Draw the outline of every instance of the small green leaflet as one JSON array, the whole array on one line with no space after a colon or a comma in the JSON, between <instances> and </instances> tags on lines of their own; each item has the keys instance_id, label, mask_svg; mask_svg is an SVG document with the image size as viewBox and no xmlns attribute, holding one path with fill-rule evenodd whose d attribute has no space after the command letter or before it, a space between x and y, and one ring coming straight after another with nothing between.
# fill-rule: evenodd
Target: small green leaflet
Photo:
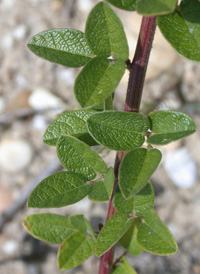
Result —
<instances>
[{"instance_id":1,"label":"small green leaflet","mask_svg":"<svg viewBox=\"0 0 200 274\"><path fill-rule=\"evenodd\" d=\"M89 180L93 180L96 176L96 172L103 174L107 171L107 167L105 163L101 157L86 144L83 142L71 136L62 136L58 139L57 144L57 154L60 161L67 170L75 172L80 174L87 178Z\"/></svg>"},{"instance_id":2,"label":"small green leaflet","mask_svg":"<svg viewBox=\"0 0 200 274\"><path fill-rule=\"evenodd\" d=\"M104 112L95 114L91 116L87 121L88 128L90 133L97 142L111 149L121 151L127 151L139 147L144 143L145 139L145 135L149 127L149 122L147 118L140 114L136 113L132 113L116 111L106 111Z\"/></svg>"},{"instance_id":3,"label":"small green leaflet","mask_svg":"<svg viewBox=\"0 0 200 274\"><path fill-rule=\"evenodd\" d=\"M83 232L85 233L89 233L92 237L95 241L96 240L93 229L92 228L90 224L86 218L82 215L74 215L69 218L71 224L73 228Z\"/></svg>"},{"instance_id":4,"label":"small green leaflet","mask_svg":"<svg viewBox=\"0 0 200 274\"><path fill-rule=\"evenodd\" d=\"M160 151L156 149L152 149L148 150L144 148L137 148L127 153L121 163L119 171L119 185L122 193L125 198L130 198L141 190L147 183L149 179L156 169L162 157L162 155Z\"/></svg>"},{"instance_id":5,"label":"small green leaflet","mask_svg":"<svg viewBox=\"0 0 200 274\"><path fill-rule=\"evenodd\" d=\"M73 233L72 233L63 243L60 248L58 254L58 263L59 269L63 270L67 270L75 267L79 265L85 261L94 253L95 247L95 240L85 235L83 232L78 231Z\"/></svg>"},{"instance_id":6,"label":"small green leaflet","mask_svg":"<svg viewBox=\"0 0 200 274\"><path fill-rule=\"evenodd\" d=\"M114 92L120 81L125 71L125 62L121 61L113 61L108 59L104 56L98 56L89 61L80 73L76 79L74 89L76 98L79 103L82 107L88 107L96 105L100 103L104 100L111 94Z\"/></svg>"},{"instance_id":7,"label":"small green leaflet","mask_svg":"<svg viewBox=\"0 0 200 274\"><path fill-rule=\"evenodd\" d=\"M121 257L123 258L121 259L120 264L117 265L112 272L112 274L137 274L137 273L132 267L129 263L127 259L125 257Z\"/></svg>"},{"instance_id":8,"label":"small green leaflet","mask_svg":"<svg viewBox=\"0 0 200 274\"><path fill-rule=\"evenodd\" d=\"M43 141L44 143L52 146L56 146L57 139L62 135L70 135L75 137L79 139L92 146L97 144L90 135L86 127L86 123L87 119L93 114L97 112L93 110L74 110L76 111L67 112L63 113L50 124L46 130L44 135L43 137Z\"/></svg>"},{"instance_id":9,"label":"small green leaflet","mask_svg":"<svg viewBox=\"0 0 200 274\"><path fill-rule=\"evenodd\" d=\"M128 45L125 33L121 21L110 7L109 5L104 2L99 2L93 9L89 15L87 20L85 34L86 32L86 38L89 45L93 52L97 55L103 55L108 57L112 56L115 59L126 61L129 56L129 52Z\"/></svg>"},{"instance_id":10,"label":"small green leaflet","mask_svg":"<svg viewBox=\"0 0 200 274\"><path fill-rule=\"evenodd\" d=\"M175 10L177 2L177 0L138 0L137 3L137 12L143 15L149 16L162 15L166 14L171 13Z\"/></svg>"},{"instance_id":11,"label":"small green leaflet","mask_svg":"<svg viewBox=\"0 0 200 274\"><path fill-rule=\"evenodd\" d=\"M135 213L140 216L144 216L148 210L152 208L154 204L154 191L152 186L150 182L148 182L136 195L129 199L125 199L121 193L119 187L116 187L114 194L114 206L117 211L123 214L128 214Z\"/></svg>"},{"instance_id":12,"label":"small green leaflet","mask_svg":"<svg viewBox=\"0 0 200 274\"><path fill-rule=\"evenodd\" d=\"M130 11L132 11L136 10L136 4L137 0L106 0L106 1L119 8L122 9Z\"/></svg>"},{"instance_id":13,"label":"small green leaflet","mask_svg":"<svg viewBox=\"0 0 200 274\"><path fill-rule=\"evenodd\" d=\"M196 131L196 126L194 122L189 116L184 113L172 111L153 111L155 112L149 114L149 118L151 126L152 136L149 137L147 141L151 144L164 145L190 135Z\"/></svg>"},{"instance_id":14,"label":"small green leaflet","mask_svg":"<svg viewBox=\"0 0 200 274\"><path fill-rule=\"evenodd\" d=\"M119 242L123 248L127 249L128 253L132 255L133 256L137 256L143 252L143 249L139 246L137 242L137 238L138 228L141 223L140 219L136 217L135 217L133 222L129 229L128 230L120 240Z\"/></svg>"},{"instance_id":15,"label":"small green leaflet","mask_svg":"<svg viewBox=\"0 0 200 274\"><path fill-rule=\"evenodd\" d=\"M23 219L23 225L26 230L33 236L38 239L54 244L60 244L72 233L77 230L71 225L69 219L64 216L50 213L38 213L40 214L36 214L30 215L28 216Z\"/></svg>"},{"instance_id":16,"label":"small green leaflet","mask_svg":"<svg viewBox=\"0 0 200 274\"><path fill-rule=\"evenodd\" d=\"M73 29L52 29L50 30L44 31L36 35L29 41L28 45L29 49L39 56L52 62L66 66L71 67L80 67L86 64L94 55L88 45L83 32Z\"/></svg>"},{"instance_id":17,"label":"small green leaflet","mask_svg":"<svg viewBox=\"0 0 200 274\"><path fill-rule=\"evenodd\" d=\"M167 40L175 49L178 53L191 60L195 61L200 62L200 4L199 0L183 0L175 13L165 16L161 16L157 18L157 23L162 33Z\"/></svg>"},{"instance_id":18,"label":"small green leaflet","mask_svg":"<svg viewBox=\"0 0 200 274\"><path fill-rule=\"evenodd\" d=\"M98 180L94 183L88 196L88 197L90 200L102 202L107 201L109 200L112 194L113 187L114 183L114 171L112 167L110 168L109 168L107 172L106 172L103 180Z\"/></svg>"},{"instance_id":19,"label":"small green leaflet","mask_svg":"<svg viewBox=\"0 0 200 274\"><path fill-rule=\"evenodd\" d=\"M154 254L161 255L170 255L176 253L178 249L177 245L173 237L173 236L166 226L159 218L155 211L152 209L145 215L143 223L139 226L137 238L139 245L146 251Z\"/></svg>"},{"instance_id":20,"label":"small green leaflet","mask_svg":"<svg viewBox=\"0 0 200 274\"><path fill-rule=\"evenodd\" d=\"M99 234L96 243L96 256L99 257L101 256L107 251L114 245L118 242L118 241L130 227L133 221L133 219L128 219L125 215L118 213L114 215L105 223L105 224Z\"/></svg>"},{"instance_id":21,"label":"small green leaflet","mask_svg":"<svg viewBox=\"0 0 200 274\"><path fill-rule=\"evenodd\" d=\"M28 200L28 207L39 208L47 208L62 207L68 205L73 204L81 200L90 192L91 186L86 183L86 178L79 174L71 172L58 172L42 180L40 184L33 190Z\"/></svg>"}]
</instances>

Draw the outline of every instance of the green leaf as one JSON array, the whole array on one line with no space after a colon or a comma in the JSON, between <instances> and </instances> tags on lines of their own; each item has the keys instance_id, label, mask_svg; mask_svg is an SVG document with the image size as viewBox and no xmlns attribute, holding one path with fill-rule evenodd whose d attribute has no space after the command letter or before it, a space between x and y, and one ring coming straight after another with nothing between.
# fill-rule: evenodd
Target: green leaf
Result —
<instances>
[{"instance_id":1,"label":"green leaf","mask_svg":"<svg viewBox=\"0 0 200 274\"><path fill-rule=\"evenodd\" d=\"M189 135L190 135L196 131L196 126L194 122L189 116L184 113L172 111L153 111L155 112L149 114L149 119L151 124L151 128L152 134L148 139L147 141L151 144L164 145L176 140L183 138Z\"/></svg>"},{"instance_id":2,"label":"green leaf","mask_svg":"<svg viewBox=\"0 0 200 274\"><path fill-rule=\"evenodd\" d=\"M44 31L36 35L29 41L28 45L29 49L39 56L45 59L55 63L70 67L80 67L86 64L94 55L93 53L87 44L84 34L80 31L73 29L53 29Z\"/></svg>"},{"instance_id":3,"label":"green leaf","mask_svg":"<svg viewBox=\"0 0 200 274\"><path fill-rule=\"evenodd\" d=\"M28 200L28 207L39 208L45 208L62 207L68 205L73 204L79 201L85 197L89 193L91 186L86 183L86 178L79 174L71 172L58 172L42 180L40 184L33 190Z\"/></svg>"},{"instance_id":4,"label":"green leaf","mask_svg":"<svg viewBox=\"0 0 200 274\"><path fill-rule=\"evenodd\" d=\"M119 171L119 185L122 193L125 198L130 198L141 190L147 183L149 179L156 169L158 165L160 162L162 155L160 151L156 149L152 149L148 150L144 148L137 148L139 149L134 149L134 150L127 153L121 163Z\"/></svg>"},{"instance_id":5,"label":"green leaf","mask_svg":"<svg viewBox=\"0 0 200 274\"><path fill-rule=\"evenodd\" d=\"M100 103L104 100L111 94L114 92L120 81L125 71L125 63L122 61L112 61L103 56L98 56L89 61L80 73L76 79L75 85L74 89L76 98L79 103L82 107L87 107L95 105Z\"/></svg>"},{"instance_id":6,"label":"green leaf","mask_svg":"<svg viewBox=\"0 0 200 274\"><path fill-rule=\"evenodd\" d=\"M175 9L176 8L177 0L138 0L137 3L137 12L143 15L151 16L169 14L167 13L172 13Z\"/></svg>"},{"instance_id":7,"label":"green leaf","mask_svg":"<svg viewBox=\"0 0 200 274\"><path fill-rule=\"evenodd\" d=\"M138 0L106 0L106 1L119 8L125 10L132 11L136 10L136 1Z\"/></svg>"},{"instance_id":8,"label":"green leaf","mask_svg":"<svg viewBox=\"0 0 200 274\"><path fill-rule=\"evenodd\" d=\"M110 7L109 5L104 2L99 2L93 9L89 15L87 20L85 34L86 32L86 38L91 49L97 55L103 55L108 57L111 56L115 59L126 61L129 56L129 52L128 45L125 33L121 21Z\"/></svg>"},{"instance_id":9,"label":"green leaf","mask_svg":"<svg viewBox=\"0 0 200 274\"><path fill-rule=\"evenodd\" d=\"M79 139L92 146L97 144L90 135L86 127L86 122L89 117L93 114L97 112L93 110L74 110L76 111L67 112L63 113L50 124L46 130L44 135L43 137L43 141L44 143L49 145L56 146L57 139L62 135L71 135Z\"/></svg>"},{"instance_id":10,"label":"green leaf","mask_svg":"<svg viewBox=\"0 0 200 274\"><path fill-rule=\"evenodd\" d=\"M63 270L67 270L75 267L79 265L85 261L94 253L95 247L95 243L94 239L91 238L86 236L83 232L77 231L79 232L75 232L68 237L63 243L60 248L58 254L58 263L59 269Z\"/></svg>"},{"instance_id":11,"label":"green leaf","mask_svg":"<svg viewBox=\"0 0 200 274\"><path fill-rule=\"evenodd\" d=\"M134 221L128 230L120 240L119 242L121 246L127 249L128 253L132 255L133 256L137 256L143 252L143 249L138 245L137 238L138 228L141 223L140 219L138 218L134 218Z\"/></svg>"},{"instance_id":12,"label":"green leaf","mask_svg":"<svg viewBox=\"0 0 200 274\"><path fill-rule=\"evenodd\" d=\"M140 216L144 216L148 210L152 208L154 204L154 192L153 187L149 181L136 195L129 199L125 199L121 193L121 192L118 186L116 189L114 195L114 206L117 211L123 214L128 214L135 213Z\"/></svg>"},{"instance_id":13,"label":"green leaf","mask_svg":"<svg viewBox=\"0 0 200 274\"><path fill-rule=\"evenodd\" d=\"M162 33L167 40L175 49L178 53L191 60L200 62L200 2L197 0L183 0L178 10L174 13L170 15L158 17L157 19L157 23Z\"/></svg>"},{"instance_id":14,"label":"green leaf","mask_svg":"<svg viewBox=\"0 0 200 274\"><path fill-rule=\"evenodd\" d=\"M88 196L88 197L90 200L102 202L107 201L111 198L114 182L114 171L112 167L110 168L109 168L105 175L103 180L101 181L96 181L92 187L92 188Z\"/></svg>"},{"instance_id":15,"label":"green leaf","mask_svg":"<svg viewBox=\"0 0 200 274\"><path fill-rule=\"evenodd\" d=\"M89 233L92 237L95 241L96 240L93 229L92 228L90 224L86 218L82 215L74 215L69 218L71 224L73 228L83 232L85 233Z\"/></svg>"},{"instance_id":16,"label":"green leaf","mask_svg":"<svg viewBox=\"0 0 200 274\"><path fill-rule=\"evenodd\" d=\"M69 219L64 216L55 214L47 213L38 213L40 214L35 214L27 216L23 219L23 225L28 232L33 236L38 239L54 244L60 244L72 233L76 230L70 223Z\"/></svg>"},{"instance_id":17,"label":"green leaf","mask_svg":"<svg viewBox=\"0 0 200 274\"><path fill-rule=\"evenodd\" d=\"M129 263L127 259L124 257L122 257L120 264L116 266L112 272L112 274L137 274L137 273L132 267Z\"/></svg>"},{"instance_id":18,"label":"green leaf","mask_svg":"<svg viewBox=\"0 0 200 274\"><path fill-rule=\"evenodd\" d=\"M116 111L104 111L106 112L98 113L93 115L87 120L88 128L90 133L98 143L102 144L107 147L114 150L127 151L139 147L144 143L145 139L145 135L149 127L149 123L147 118L140 114L136 113L132 113Z\"/></svg>"},{"instance_id":19,"label":"green leaf","mask_svg":"<svg viewBox=\"0 0 200 274\"><path fill-rule=\"evenodd\" d=\"M124 215L118 213L114 215L105 223L105 224L99 234L96 243L96 256L99 257L102 255L118 242L119 240L129 228L131 225L133 221L133 219L129 219Z\"/></svg>"},{"instance_id":20,"label":"green leaf","mask_svg":"<svg viewBox=\"0 0 200 274\"><path fill-rule=\"evenodd\" d=\"M140 226L138 230L138 232L137 239L140 246L146 251L154 254L161 255L168 255L176 253L178 249L177 245L173 237L173 236L166 226L159 218L155 211L152 208L146 215L143 222Z\"/></svg>"},{"instance_id":21,"label":"green leaf","mask_svg":"<svg viewBox=\"0 0 200 274\"><path fill-rule=\"evenodd\" d=\"M94 179L96 176L96 172L103 174L107 171L107 167L105 163L101 157L87 145L83 142L71 136L62 136L58 139L57 144L57 154L59 159L65 168L76 173L78 173L90 180Z\"/></svg>"}]
</instances>

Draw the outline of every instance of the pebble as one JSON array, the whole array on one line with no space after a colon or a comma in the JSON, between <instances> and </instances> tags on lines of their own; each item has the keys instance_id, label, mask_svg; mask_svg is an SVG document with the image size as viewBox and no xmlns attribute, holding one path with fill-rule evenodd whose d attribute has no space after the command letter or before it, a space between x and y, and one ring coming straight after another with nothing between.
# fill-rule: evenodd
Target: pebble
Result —
<instances>
[{"instance_id":1,"label":"pebble","mask_svg":"<svg viewBox=\"0 0 200 274\"><path fill-rule=\"evenodd\" d=\"M93 1L89 0L83 0L85 1L81 0L78 0L77 7L79 7L80 10L84 13L88 13L88 11L90 11L93 7L94 6Z\"/></svg>"},{"instance_id":2,"label":"pebble","mask_svg":"<svg viewBox=\"0 0 200 274\"><path fill-rule=\"evenodd\" d=\"M48 125L46 121L42 115L35 115L32 121L32 123L33 127L40 131L44 131Z\"/></svg>"},{"instance_id":3,"label":"pebble","mask_svg":"<svg viewBox=\"0 0 200 274\"><path fill-rule=\"evenodd\" d=\"M3 9L9 9L13 8L14 4L15 4L15 0L2 0L1 3L2 10Z\"/></svg>"},{"instance_id":4,"label":"pebble","mask_svg":"<svg viewBox=\"0 0 200 274\"><path fill-rule=\"evenodd\" d=\"M17 250L18 249L18 245L16 241L15 240L11 240L7 241L4 245L3 243L2 250L6 255L10 255L14 254Z\"/></svg>"},{"instance_id":5,"label":"pebble","mask_svg":"<svg viewBox=\"0 0 200 274\"><path fill-rule=\"evenodd\" d=\"M5 99L4 98L0 96L0 113L4 113L2 112L4 111L6 106Z\"/></svg>"},{"instance_id":6,"label":"pebble","mask_svg":"<svg viewBox=\"0 0 200 274\"><path fill-rule=\"evenodd\" d=\"M72 69L63 69L65 70L61 70L59 74L59 79L68 86L72 86L74 85L75 77Z\"/></svg>"},{"instance_id":7,"label":"pebble","mask_svg":"<svg viewBox=\"0 0 200 274\"><path fill-rule=\"evenodd\" d=\"M2 38L1 43L2 48L6 50L10 50L12 49L14 45L14 41L12 36L13 35L7 34Z\"/></svg>"},{"instance_id":8,"label":"pebble","mask_svg":"<svg viewBox=\"0 0 200 274\"><path fill-rule=\"evenodd\" d=\"M166 170L169 176L172 180L174 184L181 188L190 188L194 186L196 182L197 178L197 166L195 161L188 151L186 147L182 147L173 151L169 151L165 154L164 161L164 167Z\"/></svg>"},{"instance_id":9,"label":"pebble","mask_svg":"<svg viewBox=\"0 0 200 274\"><path fill-rule=\"evenodd\" d=\"M57 107L64 107L65 104L62 101L62 100L54 95L49 91L43 88L36 88L32 93L29 98L29 105L34 109L41 109Z\"/></svg>"},{"instance_id":10,"label":"pebble","mask_svg":"<svg viewBox=\"0 0 200 274\"><path fill-rule=\"evenodd\" d=\"M4 138L0 143L0 164L2 168L9 172L17 172L27 167L30 163L32 159L33 155L33 150L31 146L26 140L10 137L8 138Z\"/></svg>"},{"instance_id":11,"label":"pebble","mask_svg":"<svg viewBox=\"0 0 200 274\"><path fill-rule=\"evenodd\" d=\"M16 40L20 40L24 39L27 33L27 27L24 25L20 25L16 27L13 32L13 36Z\"/></svg>"}]
</instances>

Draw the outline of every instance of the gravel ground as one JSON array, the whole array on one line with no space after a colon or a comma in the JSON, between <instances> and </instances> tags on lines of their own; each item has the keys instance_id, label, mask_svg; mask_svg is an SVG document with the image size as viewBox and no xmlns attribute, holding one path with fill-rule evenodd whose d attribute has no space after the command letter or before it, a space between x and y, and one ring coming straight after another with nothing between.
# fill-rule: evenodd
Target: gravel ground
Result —
<instances>
[{"instance_id":1,"label":"gravel ground","mask_svg":"<svg viewBox=\"0 0 200 274\"><path fill-rule=\"evenodd\" d=\"M84 31L85 22L89 11L98 1L86 0L28 0L24 1L10 0L0 0L0 115L0 210L1 214L15 201L23 197L26 188L39 173L41 177L48 166L57 165L55 148L42 144L42 137L45 129L60 111L78 108L78 104L75 100L73 93L73 83L80 69L71 69L54 64L41 59L30 52L26 46L29 39L38 32L52 28L75 28ZM186 60L176 54L157 30L147 75L147 80L145 85L141 111L147 113L155 108L181 110L192 116L197 125L197 132L184 140L159 148L163 154L163 162L152 178L156 193L155 208L161 218L169 227L173 233L180 249L176 255L165 257L155 256L145 252L137 257L127 257L139 274L200 274L200 224L199 220L200 208L200 186L199 182L200 150L200 140L199 136L200 122L200 65ZM41 211L23 206L4 226L0 236L0 273L31 274L53 274L62 273L57 268L56 258L57 246L50 245L34 239L22 228L21 221L23 217L32 213ZM56 210L42 210L42 212L52 212L65 215L80 214L85 214L96 230L98 222L104 222L107 207L107 203L97 204L90 201L86 198L77 204ZM141 17L134 13L116 10L124 24L130 47L131 59L135 48ZM87 262L73 270L66 272L72 274L97 273L98 260L92 256ZM128 73L127 72L116 91L115 107L119 110L123 109ZM113 166L115 152L105 151L101 152L109 166ZM118 246L116 256L122 253L122 249Z\"/></svg>"}]
</instances>

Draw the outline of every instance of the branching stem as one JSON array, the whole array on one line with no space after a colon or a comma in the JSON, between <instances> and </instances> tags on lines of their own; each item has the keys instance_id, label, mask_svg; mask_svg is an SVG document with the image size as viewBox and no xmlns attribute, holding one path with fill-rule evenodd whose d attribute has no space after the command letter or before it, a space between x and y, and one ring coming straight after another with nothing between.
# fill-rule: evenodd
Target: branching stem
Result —
<instances>
[{"instance_id":1,"label":"branching stem","mask_svg":"<svg viewBox=\"0 0 200 274\"><path fill-rule=\"evenodd\" d=\"M155 31L156 23L156 17L143 17L141 25L136 49L134 57L132 62L129 67L130 71L127 94L125 104L124 111L129 112L139 112L140 105L144 83L150 53L152 46ZM110 274L112 267L114 252L114 247L113 247L105 253L101 258L99 272L99 274ZM115 179L114 190L118 182L118 178L119 166L126 152L117 152L116 157L114 171L115 169ZM113 197L114 191L113 191L111 199L110 198L108 209L106 221L113 215L116 213L113 204Z\"/></svg>"}]
</instances>

